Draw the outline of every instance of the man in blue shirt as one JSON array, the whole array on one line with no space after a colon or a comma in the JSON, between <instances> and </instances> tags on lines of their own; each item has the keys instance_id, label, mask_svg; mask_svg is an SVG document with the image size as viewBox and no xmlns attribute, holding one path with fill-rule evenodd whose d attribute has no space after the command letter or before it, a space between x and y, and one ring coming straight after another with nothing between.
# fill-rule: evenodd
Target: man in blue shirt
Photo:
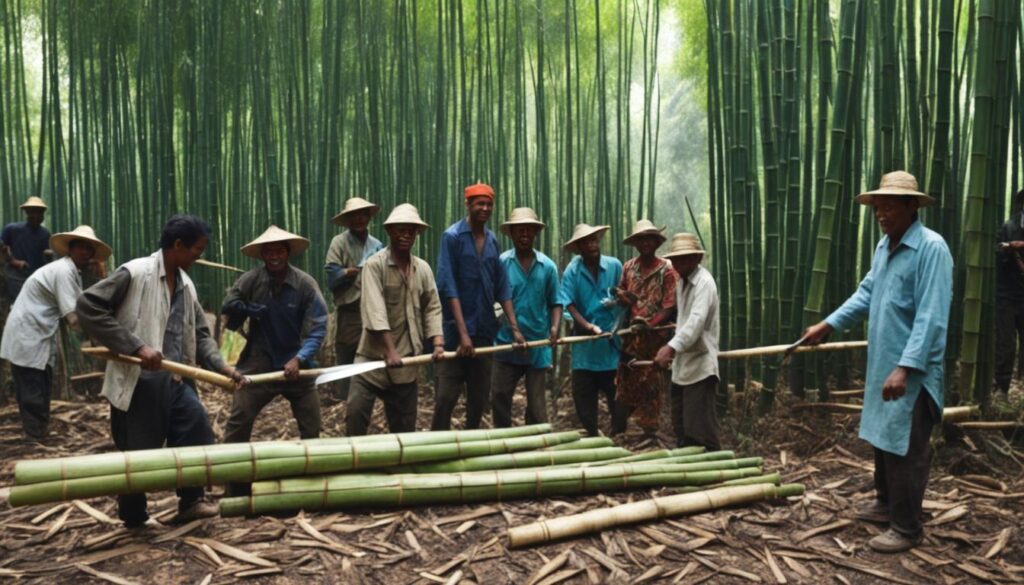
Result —
<instances>
[{"instance_id":1,"label":"man in blue shirt","mask_svg":"<svg viewBox=\"0 0 1024 585\"><path fill-rule=\"evenodd\" d=\"M250 440L253 424L260 411L279 394L287 399L298 424L300 437L304 439L317 438L320 433L321 422L319 397L313 380L299 380L299 371L302 366L310 367L326 335L327 309L317 283L311 276L290 264L289 258L306 250L310 244L308 240L272 225L258 238L241 249L244 255L263 260L263 265L244 273L228 291L221 312L229 317L227 328L237 330L247 319L249 323L248 341L239 360L238 369L246 374L283 370L286 382L250 386L244 391L234 393L231 413L225 427L223 443L246 442ZM233 486L232 493L244 494L245 487Z\"/></svg>"},{"instance_id":2,"label":"man in blue shirt","mask_svg":"<svg viewBox=\"0 0 1024 585\"><path fill-rule=\"evenodd\" d=\"M507 273L512 295L514 311L524 337L531 341L549 338L553 344L558 341L562 309L558 301L558 268L551 259L533 247L536 236L545 226L531 208L518 208L513 210L508 221L501 225L502 232L512 239L514 247L501 255L501 261ZM494 427L509 427L512 423L512 401L518 381L525 377L527 400L525 424L547 423L548 417L545 393L545 373L552 365L552 347L542 347L523 351L510 351L497 354L493 365L492 396ZM506 324L498 331L497 344L507 344L515 341L511 327Z\"/></svg>"},{"instance_id":3,"label":"man in blue shirt","mask_svg":"<svg viewBox=\"0 0 1024 585\"><path fill-rule=\"evenodd\" d=\"M26 221L6 224L0 236L9 258L5 272L9 302L14 302L27 278L48 261L46 254L51 234L42 224L47 206L39 197L32 196L21 207L25 214Z\"/></svg>"},{"instance_id":4,"label":"man in blue shirt","mask_svg":"<svg viewBox=\"0 0 1024 585\"><path fill-rule=\"evenodd\" d=\"M917 180L907 172L897 171L883 175L880 188L857 196L858 203L871 206L884 236L876 247L870 271L854 294L825 320L806 329L808 343L819 344L835 329L846 329L868 317L868 356L860 437L874 446L876 502L862 511L862 517L883 519L889 523L890 529L868 541L871 549L888 553L902 552L918 544L923 536L921 512L931 459L929 439L933 425L941 420L944 385L944 354L952 292L952 257L942 236L920 224L917 208L934 205L934 199L918 191Z\"/></svg>"},{"instance_id":5,"label":"man in blue shirt","mask_svg":"<svg viewBox=\"0 0 1024 585\"><path fill-rule=\"evenodd\" d=\"M485 226L493 211L494 191L489 185L478 183L465 188L464 193L467 217L452 225L442 234L436 278L438 291L442 303L445 350L455 350L458 357L436 364L435 408L431 430L448 430L451 425L451 417L460 395L466 393L466 429L478 428L490 396L491 380L491 356L476 356L475 347L493 345L499 327L493 304L499 303L507 318L516 343L525 343L514 312L507 275L499 259L500 250L494 233Z\"/></svg>"},{"instance_id":6,"label":"man in blue shirt","mask_svg":"<svg viewBox=\"0 0 1024 585\"><path fill-rule=\"evenodd\" d=\"M623 311L613 291L622 278L622 264L617 258L601 255L600 240L609 227L578 224L574 230L572 237L564 246L566 250L577 254L565 269L560 289L560 301L569 313L574 323L574 333L578 335L599 335L605 332L614 332ZM615 412L615 380L620 354L616 339L611 338L575 345L572 351L572 390L576 412L582 426L592 436L598 435L598 395L604 394L610 414Z\"/></svg>"}]
</instances>

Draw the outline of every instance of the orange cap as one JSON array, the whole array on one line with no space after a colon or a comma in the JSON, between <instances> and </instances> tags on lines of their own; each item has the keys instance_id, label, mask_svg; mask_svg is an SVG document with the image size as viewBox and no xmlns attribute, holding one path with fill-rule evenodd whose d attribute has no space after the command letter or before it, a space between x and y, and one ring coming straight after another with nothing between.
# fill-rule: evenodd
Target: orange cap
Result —
<instances>
[{"instance_id":1,"label":"orange cap","mask_svg":"<svg viewBox=\"0 0 1024 585\"><path fill-rule=\"evenodd\" d=\"M492 187L486 184L478 182L478 183L466 187L464 191L465 199L468 200L474 197L481 196L489 197L492 201L495 197Z\"/></svg>"}]
</instances>

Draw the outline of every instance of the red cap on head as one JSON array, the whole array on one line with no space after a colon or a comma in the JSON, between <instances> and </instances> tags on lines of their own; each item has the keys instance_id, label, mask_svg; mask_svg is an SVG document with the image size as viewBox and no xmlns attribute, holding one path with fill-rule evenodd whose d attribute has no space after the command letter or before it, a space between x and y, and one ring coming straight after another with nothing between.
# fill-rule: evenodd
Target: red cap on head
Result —
<instances>
[{"instance_id":1,"label":"red cap on head","mask_svg":"<svg viewBox=\"0 0 1024 585\"><path fill-rule=\"evenodd\" d=\"M478 183L466 187L464 191L465 199L468 200L474 197L481 196L489 197L492 201L495 197L492 187L486 184L477 182Z\"/></svg>"}]
</instances>

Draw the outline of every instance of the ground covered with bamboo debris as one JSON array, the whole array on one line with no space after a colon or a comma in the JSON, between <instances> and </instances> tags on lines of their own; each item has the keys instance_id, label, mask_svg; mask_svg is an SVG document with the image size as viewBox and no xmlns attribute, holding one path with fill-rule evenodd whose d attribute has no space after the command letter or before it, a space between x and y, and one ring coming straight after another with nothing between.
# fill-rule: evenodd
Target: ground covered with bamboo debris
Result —
<instances>
[{"instance_id":1,"label":"ground covered with bamboo debris","mask_svg":"<svg viewBox=\"0 0 1024 585\"><path fill-rule=\"evenodd\" d=\"M1019 582L1024 579L1024 465L1024 454L1014 451L1001 435L948 432L935 439L939 452L925 504L929 518L925 545L904 556L883 556L866 549L865 542L880 526L856 518L854 510L872 498L871 450L856 438L856 416L790 411L791 400L781 400L773 413L738 434L736 419L726 418L727 447L766 458L765 471L781 471L784 482L803 482L808 494L787 503L763 504L613 530L599 535L522 550L507 550L504 531L510 526L647 497L650 491L598 496L392 510L364 510L249 519L206 519L182 526L160 526L129 533L117 523L115 503L110 498L14 509L0 503L0 576L36 581L220 583L245 578L252 582L423 583L784 583L872 583L884 580L900 583ZM15 405L0 407L0 446L4 454L0 485L10 486L15 460L112 450L108 435L108 406L95 402L54 403L51 439L44 445L22 443ZM277 400L256 424L255 439L290 438L298 435L286 402ZM229 402L226 394L210 389L203 393L218 435L227 417ZM634 428L621 443L634 451L671 445L667 419L658 439L644 438ZM339 436L344 424L344 405L324 399L324 435ZM164 519L174 513L176 500L171 492L150 495L150 512ZM574 428L567 387L556 403L555 429ZM421 388L421 428L428 428L432 402L428 385ZM731 410L740 414L754 401L738 395ZM383 415L377 412L374 432L382 432ZM523 404L516 402L520 421Z\"/></svg>"}]
</instances>

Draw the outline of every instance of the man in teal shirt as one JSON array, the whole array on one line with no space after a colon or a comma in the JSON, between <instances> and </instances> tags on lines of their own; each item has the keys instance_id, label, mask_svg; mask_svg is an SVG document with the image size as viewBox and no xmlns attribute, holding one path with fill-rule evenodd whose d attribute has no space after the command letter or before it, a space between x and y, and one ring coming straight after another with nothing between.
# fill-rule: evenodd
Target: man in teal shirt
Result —
<instances>
[{"instance_id":1,"label":"man in teal shirt","mask_svg":"<svg viewBox=\"0 0 1024 585\"><path fill-rule=\"evenodd\" d=\"M864 517L888 520L890 529L868 541L875 551L891 553L906 551L922 541L921 512L931 458L929 439L933 425L941 421L944 381L943 361L952 291L952 257L942 236L922 225L917 216L917 208L933 205L934 199L918 191L917 180L907 172L897 171L883 175L880 188L857 196L858 203L871 206L884 236L877 245L870 270L855 293L834 313L805 332L809 344L821 343L834 329L847 329L868 316L868 357L860 437L873 445L875 454L875 485L877 501L862 512Z\"/></svg>"},{"instance_id":2,"label":"man in teal shirt","mask_svg":"<svg viewBox=\"0 0 1024 585\"><path fill-rule=\"evenodd\" d=\"M501 225L501 231L512 239L514 247L501 254L500 259L506 270L514 311L522 334L529 342L548 338L554 343L558 340L562 308L558 301L558 268L551 259L533 247L536 236L545 226L531 208L518 208L513 210L509 219ZM548 417L545 393L545 374L552 364L552 347L541 347L525 351L516 350L495 354L492 372L492 406L494 427L509 427L512 423L512 403L517 383L524 377L527 396L525 419L527 425L548 422ZM514 333L506 320L497 334L497 345L515 343Z\"/></svg>"},{"instance_id":3,"label":"man in teal shirt","mask_svg":"<svg viewBox=\"0 0 1024 585\"><path fill-rule=\"evenodd\" d=\"M605 332L613 332L623 311L612 291L622 279L622 264L617 258L601 255L600 240L609 227L578 224L574 230L572 237L564 246L566 250L577 254L565 269L560 290L561 303L571 315L575 333L581 335L599 335ZM575 345L572 351L572 389L575 408L581 424L591 437L598 435L598 395L604 394L609 412L615 414L615 381L620 353L617 340L610 338Z\"/></svg>"}]
</instances>

